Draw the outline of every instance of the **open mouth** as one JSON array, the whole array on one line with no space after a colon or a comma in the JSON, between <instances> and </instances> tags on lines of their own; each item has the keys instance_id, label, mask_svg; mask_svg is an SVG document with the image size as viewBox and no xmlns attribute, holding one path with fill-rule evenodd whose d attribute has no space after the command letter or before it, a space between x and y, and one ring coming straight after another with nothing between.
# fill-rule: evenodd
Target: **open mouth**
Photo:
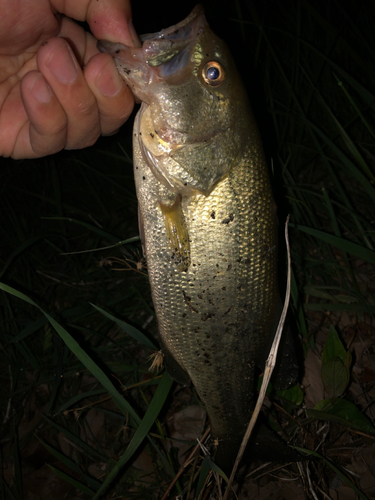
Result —
<instances>
[{"instance_id":1,"label":"open mouth","mask_svg":"<svg viewBox=\"0 0 375 500\"><path fill-rule=\"evenodd\" d=\"M98 43L99 50L111 54L115 60L118 70L135 95L144 102L150 104L151 93L150 89L155 83L172 78L174 83L182 79L192 70L191 53L201 32L207 25L202 6L197 5L186 19L175 25L156 33L141 35L142 47L131 47L104 41Z\"/></svg>"}]
</instances>

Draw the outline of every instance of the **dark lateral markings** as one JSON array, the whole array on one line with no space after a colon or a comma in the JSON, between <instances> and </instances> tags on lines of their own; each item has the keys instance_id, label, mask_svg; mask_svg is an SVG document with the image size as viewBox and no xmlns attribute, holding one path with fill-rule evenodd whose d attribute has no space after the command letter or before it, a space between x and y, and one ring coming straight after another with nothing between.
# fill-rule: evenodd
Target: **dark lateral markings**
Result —
<instances>
[{"instance_id":1,"label":"dark lateral markings","mask_svg":"<svg viewBox=\"0 0 375 500\"><path fill-rule=\"evenodd\" d=\"M198 309L197 311L191 304L191 297L190 297L186 294L184 290L182 291L184 299L184 300L186 304L189 308L191 312L193 312L198 313Z\"/></svg>"},{"instance_id":2,"label":"dark lateral markings","mask_svg":"<svg viewBox=\"0 0 375 500\"><path fill-rule=\"evenodd\" d=\"M232 213L230 214L229 215L229 216L221 221L222 224L228 224L234 220L234 214Z\"/></svg>"}]
</instances>

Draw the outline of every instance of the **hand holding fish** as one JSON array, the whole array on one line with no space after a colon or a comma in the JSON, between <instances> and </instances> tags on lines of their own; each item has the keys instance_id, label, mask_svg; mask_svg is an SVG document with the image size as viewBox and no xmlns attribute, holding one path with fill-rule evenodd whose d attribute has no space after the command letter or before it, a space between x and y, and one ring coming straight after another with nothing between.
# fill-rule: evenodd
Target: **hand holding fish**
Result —
<instances>
[{"instance_id":1,"label":"hand holding fish","mask_svg":"<svg viewBox=\"0 0 375 500\"><path fill-rule=\"evenodd\" d=\"M77 149L92 145L100 135L111 135L126 121L132 110L134 102L133 96L117 72L114 62L109 55L100 53L96 47L96 37L122 42L132 46L139 42L131 22L130 0L104 0L100 2L93 0L67 0L63 2L59 0L3 0L0 21L0 156L10 156L16 159L40 157L54 153L62 149ZM87 21L93 34L88 33L72 19Z\"/></svg>"}]
</instances>

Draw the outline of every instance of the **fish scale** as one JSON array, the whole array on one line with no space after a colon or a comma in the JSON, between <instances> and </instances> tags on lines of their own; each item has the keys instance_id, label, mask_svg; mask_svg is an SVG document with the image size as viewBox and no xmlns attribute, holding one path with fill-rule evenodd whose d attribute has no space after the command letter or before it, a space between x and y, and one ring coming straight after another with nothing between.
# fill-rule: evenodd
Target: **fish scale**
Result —
<instances>
[{"instance_id":1,"label":"fish scale","mask_svg":"<svg viewBox=\"0 0 375 500\"><path fill-rule=\"evenodd\" d=\"M198 5L187 19L172 28L144 37L142 48L133 48L107 42L102 43L101 50L112 53L120 73L133 91L143 102L134 124L133 148L135 181L143 228L145 253L162 349L167 369L173 378L181 382L192 381L208 413L212 434L218 444L216 455L219 464L228 470L233 462L253 409L255 396L255 371L274 335L281 310L277 279L277 217L261 142L246 94L227 47L208 27L202 9ZM205 72L206 65L216 68L211 74L222 79L212 83Z\"/></svg>"},{"instance_id":2,"label":"fish scale","mask_svg":"<svg viewBox=\"0 0 375 500\"><path fill-rule=\"evenodd\" d=\"M171 260L162 213L155 202L165 187L151 176L149 166L145 163L137 141L134 141L135 178L138 200L143 219L149 275L160 335L164 348L188 374L208 412L213 434L220 441L230 440L233 433L242 437L254 403L254 372L256 363L262 355L269 336L273 335L278 318L278 300L276 273L276 257L275 209L259 139L253 135L243 157L224 180L207 196L182 197L182 207L190 240L191 264L188 271L181 274ZM243 116L244 128L247 120Z\"/></svg>"}]
</instances>

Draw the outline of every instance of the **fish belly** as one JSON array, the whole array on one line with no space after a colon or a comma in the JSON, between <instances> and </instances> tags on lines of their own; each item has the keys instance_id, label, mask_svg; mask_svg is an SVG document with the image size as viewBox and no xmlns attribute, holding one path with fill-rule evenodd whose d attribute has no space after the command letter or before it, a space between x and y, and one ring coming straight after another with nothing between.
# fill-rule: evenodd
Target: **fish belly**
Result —
<instances>
[{"instance_id":1,"label":"fish belly","mask_svg":"<svg viewBox=\"0 0 375 500\"><path fill-rule=\"evenodd\" d=\"M189 239L190 257L188 269L181 272L174 260L168 239L160 203L165 197L165 187L158 182L145 162L139 149L137 137L134 137L134 157L136 189L143 223L146 256L154 306L156 311L160 337L164 352L192 381L209 415L213 437L221 442L231 439L236 446L243 435L254 405L254 374L257 363L264 354L264 348L274 334L280 310L277 283L276 213L260 143L252 141L252 146L208 196L201 195L182 197L178 200ZM133 132L137 136L139 114Z\"/></svg>"}]
</instances>

